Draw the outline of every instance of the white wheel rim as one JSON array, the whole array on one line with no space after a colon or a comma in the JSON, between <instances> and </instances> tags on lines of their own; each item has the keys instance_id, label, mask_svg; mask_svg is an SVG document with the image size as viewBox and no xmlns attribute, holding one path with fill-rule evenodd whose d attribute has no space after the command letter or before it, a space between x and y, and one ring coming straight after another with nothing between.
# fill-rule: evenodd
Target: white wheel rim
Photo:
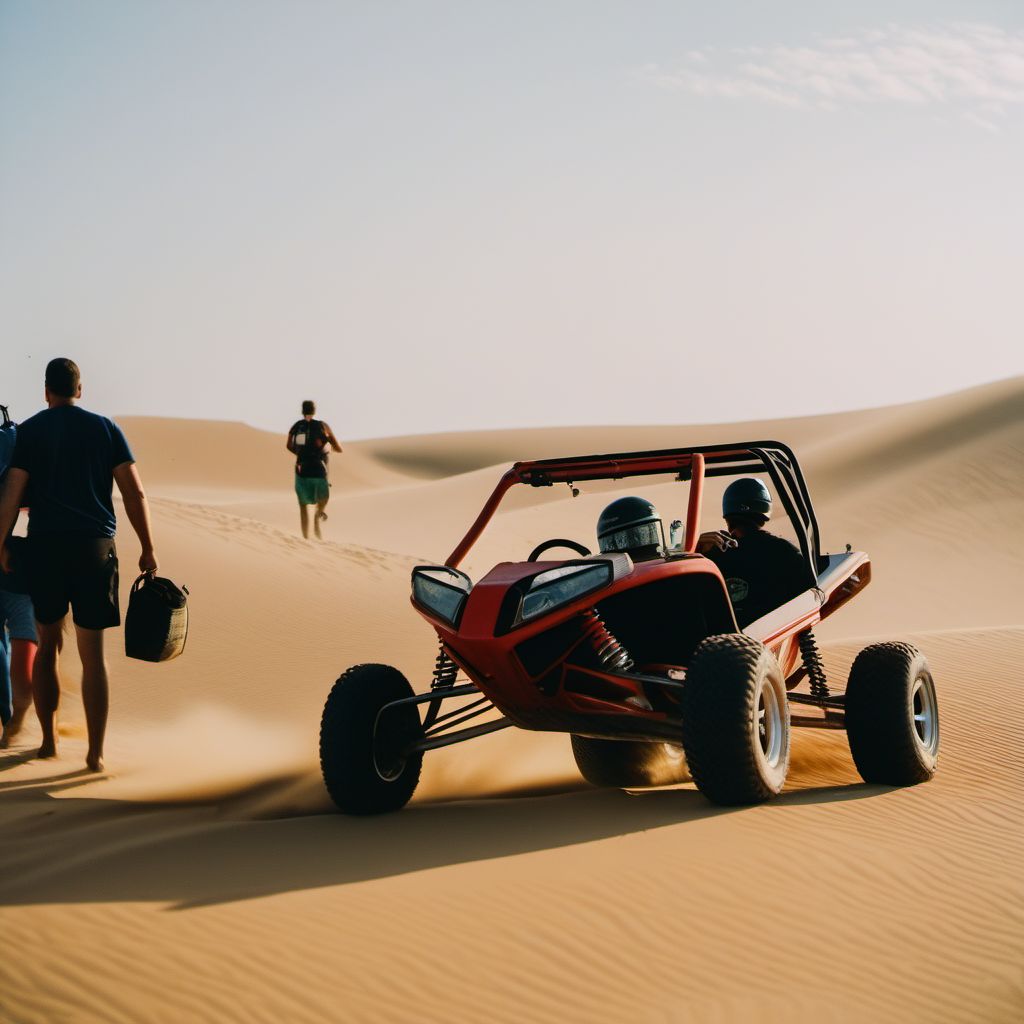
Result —
<instances>
[{"instance_id":1,"label":"white wheel rim","mask_svg":"<svg viewBox=\"0 0 1024 1024\"><path fill-rule=\"evenodd\" d=\"M755 720L756 740L762 756L769 768L774 769L779 766L783 755L783 732L782 711L778 697L769 679L765 677L759 689L755 712Z\"/></svg>"},{"instance_id":2,"label":"white wheel rim","mask_svg":"<svg viewBox=\"0 0 1024 1024\"><path fill-rule=\"evenodd\" d=\"M673 764L680 764L684 761L685 755L682 747L676 744L666 742L661 744L662 752L665 757Z\"/></svg>"},{"instance_id":3,"label":"white wheel rim","mask_svg":"<svg viewBox=\"0 0 1024 1024\"><path fill-rule=\"evenodd\" d=\"M937 700L931 675L924 674L915 680L910 702L913 728L915 741L921 750L932 756L936 753L939 739Z\"/></svg>"}]
</instances>

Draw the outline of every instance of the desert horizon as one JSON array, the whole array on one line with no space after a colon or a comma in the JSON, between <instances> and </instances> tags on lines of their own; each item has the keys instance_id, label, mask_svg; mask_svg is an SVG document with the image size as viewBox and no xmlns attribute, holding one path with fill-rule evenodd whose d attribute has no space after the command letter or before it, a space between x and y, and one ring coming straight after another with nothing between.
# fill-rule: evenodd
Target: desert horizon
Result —
<instances>
[{"instance_id":1,"label":"desert horizon","mask_svg":"<svg viewBox=\"0 0 1024 1024\"><path fill-rule=\"evenodd\" d=\"M109 635L112 690L106 773L83 772L84 732L72 643L64 648L59 760L36 761L34 722L0 757L0 920L11 941L0 972L2 1020L656 1020L1017 1021L1024 1006L1024 940L1019 917L1024 858L1019 667L1024 651L1024 620L1017 582L1024 571L1024 545L1013 531L1024 510L1024 378L1017 377L934 399L843 414L715 425L507 430L348 441L331 462L332 495L323 543L301 539L283 434L217 421L122 418L149 496L162 574L190 587L191 630L184 655L160 666L125 659L120 630ZM856 652L873 639L909 640L928 656L938 689L943 744L934 780L902 790L860 782L843 733L795 729L789 778L781 797L757 807L713 806L690 784L631 791L594 789L579 776L565 735L509 730L427 755L419 791L405 811L361 820L334 812L317 769L318 718L332 681L352 663L386 661L422 688L432 668L437 639L408 603L410 567L447 558L507 466L517 460L754 439L789 443L803 464L826 550L864 549L872 558L871 586L817 630L831 683L840 691ZM476 580L497 561L522 559L538 540L561 535L593 545L596 516L611 497L634 492L652 499L667 524L686 497L677 482L513 493L463 567ZM139 549L123 521L120 536L122 609ZM701 527L717 529L721 487L709 482Z\"/></svg>"}]
</instances>

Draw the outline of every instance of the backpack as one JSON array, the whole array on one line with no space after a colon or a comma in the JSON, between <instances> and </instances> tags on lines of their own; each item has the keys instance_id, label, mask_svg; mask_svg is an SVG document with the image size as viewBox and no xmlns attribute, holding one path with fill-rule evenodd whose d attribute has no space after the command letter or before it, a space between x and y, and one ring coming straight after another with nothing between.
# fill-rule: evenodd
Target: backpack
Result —
<instances>
[{"instance_id":1,"label":"backpack","mask_svg":"<svg viewBox=\"0 0 1024 1024\"><path fill-rule=\"evenodd\" d=\"M292 435L296 456L296 471L299 476L323 476L325 472L327 445L327 436L321 421L313 419L309 421L299 421L292 429Z\"/></svg>"},{"instance_id":2,"label":"backpack","mask_svg":"<svg viewBox=\"0 0 1024 1024\"><path fill-rule=\"evenodd\" d=\"M170 660L180 655L185 647L188 627L187 588L176 586L171 580L143 572L135 581L131 591L124 629L126 656L140 660L154 662Z\"/></svg>"}]
</instances>

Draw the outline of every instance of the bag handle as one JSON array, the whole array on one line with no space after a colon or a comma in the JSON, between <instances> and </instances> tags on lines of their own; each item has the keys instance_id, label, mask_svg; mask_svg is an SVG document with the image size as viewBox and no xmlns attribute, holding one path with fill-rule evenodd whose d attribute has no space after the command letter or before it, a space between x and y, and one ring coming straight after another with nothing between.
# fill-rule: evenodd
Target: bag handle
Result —
<instances>
[{"instance_id":1,"label":"bag handle","mask_svg":"<svg viewBox=\"0 0 1024 1024\"><path fill-rule=\"evenodd\" d=\"M147 578L152 578L155 574L155 570L148 570L141 573L134 582L131 589L131 594L135 593Z\"/></svg>"},{"instance_id":2,"label":"bag handle","mask_svg":"<svg viewBox=\"0 0 1024 1024\"><path fill-rule=\"evenodd\" d=\"M8 407L0 405L0 414L2 414L2 424L0 424L0 429L5 429L12 425L12 421L9 414Z\"/></svg>"},{"instance_id":3,"label":"bag handle","mask_svg":"<svg viewBox=\"0 0 1024 1024\"><path fill-rule=\"evenodd\" d=\"M146 570L139 575L134 582L131 589L131 594L135 593L143 583L156 578L156 570ZM182 585L179 589L187 597L190 593L187 586Z\"/></svg>"}]
</instances>

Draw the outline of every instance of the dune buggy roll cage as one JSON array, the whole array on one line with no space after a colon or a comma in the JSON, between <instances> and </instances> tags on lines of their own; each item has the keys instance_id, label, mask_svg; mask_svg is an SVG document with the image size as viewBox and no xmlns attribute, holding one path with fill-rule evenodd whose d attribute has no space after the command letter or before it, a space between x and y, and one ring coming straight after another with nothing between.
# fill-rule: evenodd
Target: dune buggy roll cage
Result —
<instances>
[{"instance_id":1,"label":"dune buggy roll cage","mask_svg":"<svg viewBox=\"0 0 1024 1024\"><path fill-rule=\"evenodd\" d=\"M822 566L819 530L804 478L795 455L788 446L777 441L758 441L639 452L584 456L516 463L501 478L472 526L444 564L455 569L476 542L496 512L506 493L516 484L542 487L596 480L610 480L674 473L677 480L690 482L683 551L694 554L699 534L704 478L716 476L739 476L766 472L795 529L802 554L816 577Z\"/></svg>"}]
</instances>

